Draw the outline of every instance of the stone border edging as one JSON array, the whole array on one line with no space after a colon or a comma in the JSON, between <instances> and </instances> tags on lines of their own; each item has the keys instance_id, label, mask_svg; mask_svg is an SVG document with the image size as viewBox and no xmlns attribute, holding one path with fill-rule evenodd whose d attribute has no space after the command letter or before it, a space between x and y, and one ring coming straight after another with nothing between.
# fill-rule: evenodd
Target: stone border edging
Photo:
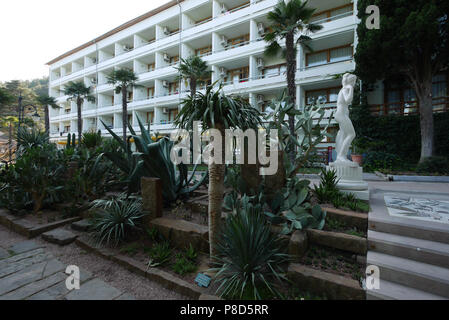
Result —
<instances>
[{"instance_id":1,"label":"stone border edging","mask_svg":"<svg viewBox=\"0 0 449 320\"><path fill-rule=\"evenodd\" d=\"M74 222L81 220L81 217L75 217L62 220L37 226L19 217L17 217L9 213L4 210L0 210L0 223L7 228L20 234L30 239L34 238L48 231L50 231Z\"/></svg>"},{"instance_id":2,"label":"stone border edging","mask_svg":"<svg viewBox=\"0 0 449 320\"><path fill-rule=\"evenodd\" d=\"M327 298L338 300L346 299L353 300L366 300L366 293L361 287L358 281L324 271L318 270L298 264L293 263L289 265L288 272L288 278L292 281L299 285L301 289L308 291L314 294L321 294L325 293Z\"/></svg>"},{"instance_id":3,"label":"stone border edging","mask_svg":"<svg viewBox=\"0 0 449 320\"><path fill-rule=\"evenodd\" d=\"M317 244L353 253L359 254L366 255L368 246L367 239L355 236L342 233L309 229L308 228L307 233L309 243Z\"/></svg>"},{"instance_id":4,"label":"stone border edging","mask_svg":"<svg viewBox=\"0 0 449 320\"><path fill-rule=\"evenodd\" d=\"M356 227L360 230L368 230L368 213L361 213L350 211L344 211L344 210L327 207L321 206L322 210L327 212L327 216L331 218L339 220L343 222L349 226L353 226Z\"/></svg>"},{"instance_id":5,"label":"stone border edging","mask_svg":"<svg viewBox=\"0 0 449 320\"><path fill-rule=\"evenodd\" d=\"M98 248L92 245L87 241L78 237L75 242L78 246L88 251L98 255L108 260L115 262L129 270L131 272L138 274L147 278L164 286L164 287L195 300L219 300L218 297L207 294L206 290L189 283L165 271L155 268L148 268L142 263L121 254L115 254L107 248Z\"/></svg>"}]
</instances>

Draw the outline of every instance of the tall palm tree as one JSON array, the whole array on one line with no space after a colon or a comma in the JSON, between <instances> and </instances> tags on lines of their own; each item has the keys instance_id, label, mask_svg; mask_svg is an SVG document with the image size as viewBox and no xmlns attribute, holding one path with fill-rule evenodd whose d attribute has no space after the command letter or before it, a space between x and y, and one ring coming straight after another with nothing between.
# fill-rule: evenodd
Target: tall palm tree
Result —
<instances>
[{"instance_id":1,"label":"tall palm tree","mask_svg":"<svg viewBox=\"0 0 449 320\"><path fill-rule=\"evenodd\" d=\"M307 42L311 40L308 34L316 32L324 28L320 25L309 23L316 9L307 7L308 1L296 0L291 0L287 2L284 0L280 0L273 10L268 13L268 20L270 21L272 30L264 35L264 40L269 43L265 51L266 56L275 56L282 52L285 56L287 64L287 76L288 96L291 103L296 104L296 85L295 81L297 65L296 56L296 48L297 44L307 46ZM295 130L294 115L289 115L289 123L290 133L294 136ZM285 49L283 52L280 42L285 39ZM298 34L300 35L295 43L295 36Z\"/></svg>"},{"instance_id":2,"label":"tall palm tree","mask_svg":"<svg viewBox=\"0 0 449 320\"><path fill-rule=\"evenodd\" d=\"M208 67L207 62L203 61L201 57L195 56L191 56L186 59L181 59L181 63L180 66L175 68L180 72L180 79L190 80L190 91L192 96L196 95L198 81L207 79L210 75L212 71L208 71Z\"/></svg>"},{"instance_id":3,"label":"tall palm tree","mask_svg":"<svg viewBox=\"0 0 449 320\"><path fill-rule=\"evenodd\" d=\"M45 131L48 135L50 131L49 106L53 108L59 108L59 106L56 101L56 99L45 94L42 95L39 95L36 100L38 104L44 108L45 124Z\"/></svg>"},{"instance_id":4,"label":"tall palm tree","mask_svg":"<svg viewBox=\"0 0 449 320\"><path fill-rule=\"evenodd\" d=\"M130 89L137 86L138 77L132 70L126 69L121 69L117 70L114 70L107 78L109 84L116 86L115 90L117 94L122 93L122 113L123 135L123 139L126 145L127 143L127 136L128 116L128 112L127 108L128 102L128 93Z\"/></svg>"},{"instance_id":5,"label":"tall palm tree","mask_svg":"<svg viewBox=\"0 0 449 320\"><path fill-rule=\"evenodd\" d=\"M66 101L75 101L77 108L78 132L78 143L80 144L82 140L82 106L85 100L91 102L95 102L95 98L91 94L91 87L87 87L83 82L74 82L70 81L66 86L64 92L65 96L66 95L70 97Z\"/></svg>"},{"instance_id":6,"label":"tall palm tree","mask_svg":"<svg viewBox=\"0 0 449 320\"><path fill-rule=\"evenodd\" d=\"M195 121L201 121L202 130L215 129L220 131L223 139L222 144L224 150L225 129L240 129L245 130L249 128L258 129L261 124L261 115L259 111L251 106L248 102L239 97L226 96L220 88L216 92L212 91L213 86L209 86L206 90L205 94L199 93L188 97L182 102L183 107L175 120L175 126L188 130L192 130ZM211 258L216 257L216 250L219 224L221 219L221 215L224 192L224 176L225 172L224 153L222 149L221 159L223 164L219 164L211 162L209 164L209 229L210 251Z\"/></svg>"}]
</instances>

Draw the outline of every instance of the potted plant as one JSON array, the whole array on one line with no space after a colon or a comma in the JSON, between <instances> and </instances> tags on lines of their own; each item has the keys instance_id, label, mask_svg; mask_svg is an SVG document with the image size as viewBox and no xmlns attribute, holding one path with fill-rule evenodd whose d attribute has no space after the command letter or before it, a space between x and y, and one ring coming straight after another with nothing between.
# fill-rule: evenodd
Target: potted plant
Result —
<instances>
[{"instance_id":1,"label":"potted plant","mask_svg":"<svg viewBox=\"0 0 449 320\"><path fill-rule=\"evenodd\" d=\"M362 166L363 158L363 151L362 153L363 148L360 146L361 142L361 140L359 139L355 139L352 144L351 151L351 157L352 161Z\"/></svg>"}]
</instances>

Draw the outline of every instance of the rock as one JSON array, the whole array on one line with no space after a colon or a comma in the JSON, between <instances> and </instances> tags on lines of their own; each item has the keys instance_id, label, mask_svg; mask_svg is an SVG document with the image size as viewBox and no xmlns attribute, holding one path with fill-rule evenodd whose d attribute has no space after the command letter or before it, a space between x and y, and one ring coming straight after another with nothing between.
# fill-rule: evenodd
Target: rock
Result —
<instances>
[{"instance_id":1,"label":"rock","mask_svg":"<svg viewBox=\"0 0 449 320\"><path fill-rule=\"evenodd\" d=\"M147 178L145 177L141 179L141 188L143 204L143 209L150 214L145 218L147 223L153 219L162 217L163 209L162 186L162 181L157 178Z\"/></svg>"},{"instance_id":2,"label":"rock","mask_svg":"<svg viewBox=\"0 0 449 320\"><path fill-rule=\"evenodd\" d=\"M25 241L13 245L8 249L11 251L15 254L25 253L25 252L34 250L42 247L42 245L39 245L33 241Z\"/></svg>"},{"instance_id":3,"label":"rock","mask_svg":"<svg viewBox=\"0 0 449 320\"><path fill-rule=\"evenodd\" d=\"M157 228L161 234L175 246L180 249L185 249L190 244L198 250L204 252L208 252L209 248L208 241L208 227L200 225L183 220L179 220L163 218L159 218L151 221L151 225Z\"/></svg>"},{"instance_id":4,"label":"rock","mask_svg":"<svg viewBox=\"0 0 449 320\"><path fill-rule=\"evenodd\" d=\"M91 225L91 223L89 219L85 219L77 222L72 223L71 226L72 229L75 230L83 232L87 232Z\"/></svg>"},{"instance_id":5,"label":"rock","mask_svg":"<svg viewBox=\"0 0 449 320\"><path fill-rule=\"evenodd\" d=\"M63 246L72 243L77 237L78 236L72 233L72 232L61 229L56 229L42 234L42 238L48 242L58 244Z\"/></svg>"},{"instance_id":6,"label":"rock","mask_svg":"<svg viewBox=\"0 0 449 320\"><path fill-rule=\"evenodd\" d=\"M122 295L123 293L117 289L113 287L98 279L93 279L80 286L80 290L72 290L69 294L65 295L67 300L112 300Z\"/></svg>"},{"instance_id":7,"label":"rock","mask_svg":"<svg viewBox=\"0 0 449 320\"><path fill-rule=\"evenodd\" d=\"M358 281L338 275L314 269L298 264L291 263L289 267L288 272L288 278L292 281L294 285L305 291L322 296L323 295L330 299L345 300L365 300L365 293Z\"/></svg>"},{"instance_id":8,"label":"rock","mask_svg":"<svg viewBox=\"0 0 449 320\"><path fill-rule=\"evenodd\" d=\"M367 239L347 234L327 231L308 229L307 232L308 238L310 243L312 243L337 249L353 253L365 255L367 252Z\"/></svg>"},{"instance_id":9,"label":"rock","mask_svg":"<svg viewBox=\"0 0 449 320\"><path fill-rule=\"evenodd\" d=\"M289 246L289 254L293 256L295 260L298 260L302 258L306 252L308 248L308 241L307 232L303 230L296 230L292 235L290 239Z\"/></svg>"}]
</instances>

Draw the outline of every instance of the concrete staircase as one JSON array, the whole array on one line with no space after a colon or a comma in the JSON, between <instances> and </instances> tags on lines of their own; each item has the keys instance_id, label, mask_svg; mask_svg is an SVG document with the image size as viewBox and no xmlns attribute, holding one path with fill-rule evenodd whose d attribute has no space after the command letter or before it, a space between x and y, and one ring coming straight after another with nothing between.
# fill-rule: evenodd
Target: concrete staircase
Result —
<instances>
[{"instance_id":1,"label":"concrete staircase","mask_svg":"<svg viewBox=\"0 0 449 320\"><path fill-rule=\"evenodd\" d=\"M367 290L367 300L374 300L382 299L387 300L432 300L449 299L449 226L442 224L438 230L430 230L424 223L422 229L415 224L411 225L408 220L400 221L390 221L386 219L379 219L370 215L368 238L368 246L367 265L379 266L380 272L380 290Z\"/></svg>"}]
</instances>

